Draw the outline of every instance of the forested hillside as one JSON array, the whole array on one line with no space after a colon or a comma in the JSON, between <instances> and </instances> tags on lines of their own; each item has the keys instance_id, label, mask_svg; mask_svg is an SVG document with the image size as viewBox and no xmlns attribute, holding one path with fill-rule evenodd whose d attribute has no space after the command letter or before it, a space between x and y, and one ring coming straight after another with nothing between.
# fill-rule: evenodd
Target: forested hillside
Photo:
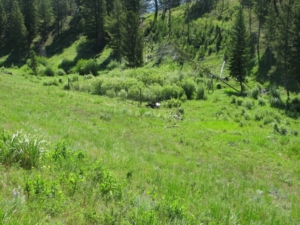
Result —
<instances>
[{"instance_id":1,"label":"forested hillside","mask_svg":"<svg viewBox=\"0 0 300 225\"><path fill-rule=\"evenodd\" d=\"M104 69L113 60L130 68L142 67L152 62L154 67L159 66L168 55L182 66L185 62L197 68L201 67L205 68L205 59L209 56L215 56L227 63L231 75L239 80L243 89L242 83L248 75L254 75L256 79L262 83L268 81L284 86L288 95L290 90L299 91L299 48L300 44L299 31L300 17L299 2L294 0L244 0L240 1L218 0L188 0L184 1L174 0L165 1L135 0L113 0L109 1L101 0L30 0L26 1L18 0L0 0L0 34L1 46L0 64L9 68L11 64L23 66L26 62L34 73L46 73L36 69L39 63L32 65L27 61L35 56L49 58L54 55L58 55L80 37L86 37L85 42L77 47L78 55L71 63L66 59L61 62L61 66L65 73L80 72L80 59L97 58L105 48L114 49L104 66L95 65L94 71L86 71L97 75L99 70ZM221 68L222 63L217 66Z\"/></svg>"}]
</instances>

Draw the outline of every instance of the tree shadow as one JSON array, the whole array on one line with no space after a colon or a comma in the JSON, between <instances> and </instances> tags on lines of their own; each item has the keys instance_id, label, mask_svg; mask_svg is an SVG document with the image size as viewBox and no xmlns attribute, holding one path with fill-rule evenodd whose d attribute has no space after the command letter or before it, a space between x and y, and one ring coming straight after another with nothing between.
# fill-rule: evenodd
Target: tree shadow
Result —
<instances>
[{"instance_id":1,"label":"tree shadow","mask_svg":"<svg viewBox=\"0 0 300 225\"><path fill-rule=\"evenodd\" d=\"M60 34L56 33L54 33L53 41L50 45L46 47L46 53L47 57L52 57L53 55L60 54L64 51L63 50L69 47L77 40L79 35L81 34L82 26L81 20L80 16L74 16L68 24L69 28L65 30Z\"/></svg>"},{"instance_id":2,"label":"tree shadow","mask_svg":"<svg viewBox=\"0 0 300 225\"><path fill-rule=\"evenodd\" d=\"M265 83L265 82L269 81L272 83L279 84L279 82L278 78L279 72L278 70L274 68L276 62L273 54L269 48L266 48L266 49L260 60L260 62L258 66L258 70L256 76L256 80L261 83ZM273 70L272 68L273 66Z\"/></svg>"}]
</instances>

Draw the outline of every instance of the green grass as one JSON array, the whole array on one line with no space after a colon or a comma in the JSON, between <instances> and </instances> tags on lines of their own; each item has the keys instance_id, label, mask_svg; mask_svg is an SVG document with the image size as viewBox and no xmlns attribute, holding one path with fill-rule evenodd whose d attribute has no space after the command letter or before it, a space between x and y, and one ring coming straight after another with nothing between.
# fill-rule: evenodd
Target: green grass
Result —
<instances>
[{"instance_id":1,"label":"green grass","mask_svg":"<svg viewBox=\"0 0 300 225\"><path fill-rule=\"evenodd\" d=\"M49 154L54 151L56 144L64 140L68 143L67 148L72 152L84 151L87 157L82 167L89 171L95 159L99 159L103 167L112 174L113 180L121 187L123 198L106 201L106 196L95 198L103 189L88 189L92 183L90 173L84 173L85 182L79 182L74 197L70 194L78 173L72 167L76 161L65 161L71 168L57 165L47 157L40 165L41 169L34 169L27 171L17 167L6 168L2 166L0 189L2 224L16 223L15 218L22 218L28 224L42 223L85 224L91 223L110 224L113 220L126 224L197 224L201 223L232 224L236 223L245 224L298 224L300 220L299 215L299 150L300 140L293 132L300 130L299 121L285 116L284 111L264 106L259 106L258 100L251 99L253 105L250 109L230 103L230 99L222 89L208 95L208 101L188 101L182 104L184 111L184 121L173 119L176 109L152 109L138 106L137 102L127 101L82 93L62 90L62 86L43 86L43 82L54 78L27 76L20 76L15 69L12 76L1 74L0 93L0 127L12 133L21 130L30 136L38 136L47 141ZM33 184L39 180L50 186L58 180L62 173L68 174L69 178L63 179L57 187L62 193L61 198L41 208L42 200L37 197L33 200L24 194L24 198L16 199L12 193L20 187L20 192L26 190L26 176ZM265 125L262 121L266 116L262 112L262 119L258 122L255 116L259 110L267 110L272 122ZM285 136L273 130L275 122L289 131ZM53 168L46 173L42 166ZM87 190L93 190L94 196L89 195ZM37 216L33 217L32 208ZM246 98L243 102L250 100Z\"/></svg>"}]
</instances>

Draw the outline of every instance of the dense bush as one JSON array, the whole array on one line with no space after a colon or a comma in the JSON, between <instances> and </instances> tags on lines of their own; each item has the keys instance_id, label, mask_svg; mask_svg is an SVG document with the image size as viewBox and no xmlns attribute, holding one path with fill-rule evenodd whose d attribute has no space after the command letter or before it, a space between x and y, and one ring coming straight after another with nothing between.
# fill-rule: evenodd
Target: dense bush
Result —
<instances>
[{"instance_id":1,"label":"dense bush","mask_svg":"<svg viewBox=\"0 0 300 225\"><path fill-rule=\"evenodd\" d=\"M63 59L58 66L58 68L63 69L65 71L69 71L72 67L74 63L72 60L68 59Z\"/></svg>"},{"instance_id":2,"label":"dense bush","mask_svg":"<svg viewBox=\"0 0 300 225\"><path fill-rule=\"evenodd\" d=\"M164 86L163 87L163 92L162 90L163 99L166 100L173 98L180 98L183 94L184 92L182 88L177 86L170 85L166 85Z\"/></svg>"},{"instance_id":3,"label":"dense bush","mask_svg":"<svg viewBox=\"0 0 300 225\"><path fill-rule=\"evenodd\" d=\"M258 99L258 97L260 93L260 89L257 85L256 87L252 89L248 92L248 96L254 98L254 99Z\"/></svg>"},{"instance_id":4,"label":"dense bush","mask_svg":"<svg viewBox=\"0 0 300 225\"><path fill-rule=\"evenodd\" d=\"M181 86L183 89L186 95L189 100L193 98L194 94L196 91L196 84L193 80L189 79L186 79L181 82Z\"/></svg>"},{"instance_id":5,"label":"dense bush","mask_svg":"<svg viewBox=\"0 0 300 225\"><path fill-rule=\"evenodd\" d=\"M117 61L113 60L111 61L110 61L108 65L107 64L106 69L110 70L114 70L112 69L118 68L119 64Z\"/></svg>"},{"instance_id":6,"label":"dense bush","mask_svg":"<svg viewBox=\"0 0 300 225\"><path fill-rule=\"evenodd\" d=\"M66 73L63 69L59 69L54 73L57 75L61 76L66 75Z\"/></svg>"},{"instance_id":7,"label":"dense bush","mask_svg":"<svg viewBox=\"0 0 300 225\"><path fill-rule=\"evenodd\" d=\"M55 73L52 67L48 66L49 67L46 67L43 73L44 75L49 76L54 76Z\"/></svg>"},{"instance_id":8,"label":"dense bush","mask_svg":"<svg viewBox=\"0 0 300 225\"><path fill-rule=\"evenodd\" d=\"M95 76L99 73L97 72L99 67L96 60L92 59L89 60L81 59L77 61L76 68L77 72L81 75L93 74Z\"/></svg>"},{"instance_id":9,"label":"dense bush","mask_svg":"<svg viewBox=\"0 0 300 225\"><path fill-rule=\"evenodd\" d=\"M205 88L203 84L199 84L201 85L198 85L196 95L196 99L201 100L206 100L207 98L205 91Z\"/></svg>"}]
</instances>

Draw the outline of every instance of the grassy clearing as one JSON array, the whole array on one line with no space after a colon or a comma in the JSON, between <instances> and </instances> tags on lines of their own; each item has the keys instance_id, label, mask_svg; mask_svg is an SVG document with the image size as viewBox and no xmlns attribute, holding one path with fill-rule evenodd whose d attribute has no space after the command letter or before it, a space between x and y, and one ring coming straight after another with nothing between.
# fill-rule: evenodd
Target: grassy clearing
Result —
<instances>
[{"instance_id":1,"label":"grassy clearing","mask_svg":"<svg viewBox=\"0 0 300 225\"><path fill-rule=\"evenodd\" d=\"M287 117L282 110L271 108L267 100L265 106L260 106L259 100L237 97L228 97L226 90L218 90L208 96L208 101L188 101L183 103L184 115L183 122L174 118L177 110L163 108L155 110L138 106L137 102L62 90L62 83L58 86L43 86L43 82L50 78L40 78L18 75L16 70L13 76L1 74L0 95L1 108L0 113L0 123L5 131L15 132L21 130L30 136L40 136L42 140L48 141L47 154L39 164L39 168L28 170L13 166L9 168L2 166L0 189L1 208L0 212L3 224L16 223L20 218L28 224L43 223L84 224L92 223L109 224L113 223L134 224L200 224L233 224L237 223L272 224L299 224L300 219L299 192L299 138L296 133L300 130L299 120ZM100 159L101 170L111 174L106 178L115 185L109 187L118 187L122 197L111 199L114 192L102 188L106 181L101 181L98 186L93 185L91 168L96 165L95 159ZM66 149L75 154L61 163L54 162L53 154L62 140L67 141ZM38 182L46 184L39 193L30 198L26 192L27 186L36 192ZM54 183L57 187L58 199L48 199ZM75 159L82 150L85 159L79 164ZM280 128L275 130L275 124Z\"/></svg>"}]
</instances>

